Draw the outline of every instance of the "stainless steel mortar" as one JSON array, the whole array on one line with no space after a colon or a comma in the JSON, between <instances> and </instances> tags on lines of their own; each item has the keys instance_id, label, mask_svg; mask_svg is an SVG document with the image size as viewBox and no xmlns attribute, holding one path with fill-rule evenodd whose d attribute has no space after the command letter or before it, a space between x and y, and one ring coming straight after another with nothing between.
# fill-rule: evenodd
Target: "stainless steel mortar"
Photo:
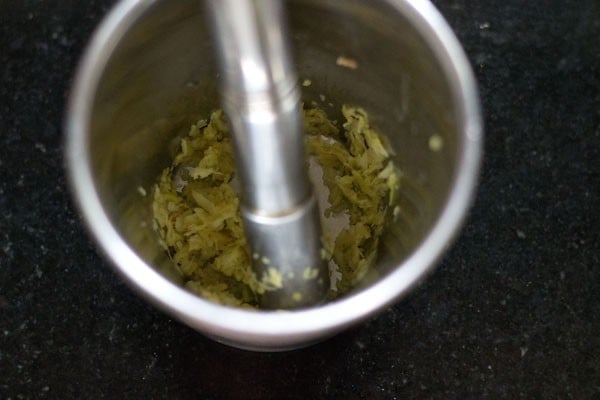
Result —
<instances>
[{"instance_id":1,"label":"stainless steel mortar","mask_svg":"<svg viewBox=\"0 0 600 400\"><path fill-rule=\"evenodd\" d=\"M266 351L291 349L314 343L372 316L405 294L429 273L458 231L475 191L482 146L482 133L478 96L470 65L450 28L428 0L290 0L288 7L298 75L313 82L303 90L304 102L317 102L340 121L339 107L345 103L362 106L370 113L373 125L388 136L403 174L401 185L399 217L387 229L376 269L349 295L326 305L293 312L248 311L221 306L202 299L184 289L152 231L151 188L161 170L170 164L177 139L187 132L191 124L220 106L214 44L205 19L205 6L198 0L124 0L113 9L97 30L84 55L75 80L66 117L66 159L74 195L90 231L122 277L143 296L171 316L214 339L241 348Z\"/></svg>"}]
</instances>

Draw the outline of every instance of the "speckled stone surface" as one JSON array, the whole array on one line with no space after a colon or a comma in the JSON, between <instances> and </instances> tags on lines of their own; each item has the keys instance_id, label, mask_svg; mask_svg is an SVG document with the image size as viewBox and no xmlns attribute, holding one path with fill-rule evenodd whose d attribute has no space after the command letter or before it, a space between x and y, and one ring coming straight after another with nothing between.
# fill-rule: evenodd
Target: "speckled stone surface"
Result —
<instances>
[{"instance_id":1,"label":"speckled stone surface","mask_svg":"<svg viewBox=\"0 0 600 400\"><path fill-rule=\"evenodd\" d=\"M267 354L246 352L219 345L157 311L131 292L96 253L73 208L65 185L61 149L61 124L67 90L83 46L113 1L0 1L0 398L158 398L255 399L263 398L420 399L600 399L600 377L599 155L600 143L600 5L596 0L497 1L439 0L435 2L455 30L471 59L480 84L487 133L486 156L479 195L464 231L435 274L408 297L369 322L318 345L294 352Z\"/></svg>"}]
</instances>

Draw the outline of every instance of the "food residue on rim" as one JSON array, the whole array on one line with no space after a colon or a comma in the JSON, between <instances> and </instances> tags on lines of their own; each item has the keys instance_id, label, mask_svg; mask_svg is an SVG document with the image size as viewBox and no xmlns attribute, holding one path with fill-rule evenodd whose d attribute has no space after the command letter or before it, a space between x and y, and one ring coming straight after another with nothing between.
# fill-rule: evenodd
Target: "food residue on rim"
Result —
<instances>
[{"instance_id":1,"label":"food residue on rim","mask_svg":"<svg viewBox=\"0 0 600 400\"><path fill-rule=\"evenodd\" d=\"M438 152L442 150L443 146L443 138L438 134L434 134L429 138L428 143L429 149L434 152Z\"/></svg>"},{"instance_id":2,"label":"food residue on rim","mask_svg":"<svg viewBox=\"0 0 600 400\"><path fill-rule=\"evenodd\" d=\"M337 57L336 61L336 65L350 69L354 70L358 68L358 62L356 59L349 57L341 55Z\"/></svg>"}]
</instances>

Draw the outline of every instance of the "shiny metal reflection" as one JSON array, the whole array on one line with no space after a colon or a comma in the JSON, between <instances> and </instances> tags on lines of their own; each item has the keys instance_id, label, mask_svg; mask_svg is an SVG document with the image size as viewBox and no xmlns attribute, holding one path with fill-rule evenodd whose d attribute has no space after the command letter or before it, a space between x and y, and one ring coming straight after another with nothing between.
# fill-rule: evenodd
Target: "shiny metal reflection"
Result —
<instances>
[{"instance_id":1,"label":"shiny metal reflection","mask_svg":"<svg viewBox=\"0 0 600 400\"><path fill-rule=\"evenodd\" d=\"M171 270L169 261L157 244L151 227L150 196L140 196L139 186L149 192L158 172L170 163L170 149L175 136L186 132L190 123L218 107L217 70L213 55L215 41L205 23L204 4L190 0L123 1L107 16L90 43L78 69L66 115L66 161L74 195L88 228L116 269L133 288L165 312L209 336L234 346L266 351L300 347L328 337L373 315L406 293L432 270L440 256L456 235L472 199L476 186L482 148L482 130L477 89L470 66L453 32L430 2L418 0L290 0L288 4L297 71L301 79L310 78L314 83L303 91L303 100L320 102L326 109L331 102L332 117L343 102L364 106L379 129L387 134L404 174L401 192L401 215L389 226L376 271L349 295L327 305L289 312L243 311L210 303L186 291ZM444 147L433 152L428 143L434 135L442 140ZM347 68L335 62L341 56L355 61L357 68Z\"/></svg>"}]
</instances>

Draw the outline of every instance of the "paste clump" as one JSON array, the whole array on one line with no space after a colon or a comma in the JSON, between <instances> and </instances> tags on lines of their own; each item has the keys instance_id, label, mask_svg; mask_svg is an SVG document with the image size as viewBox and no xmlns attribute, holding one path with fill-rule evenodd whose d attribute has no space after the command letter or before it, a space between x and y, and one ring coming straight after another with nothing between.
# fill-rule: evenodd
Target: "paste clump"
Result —
<instances>
[{"instance_id":1,"label":"paste clump","mask_svg":"<svg viewBox=\"0 0 600 400\"><path fill-rule=\"evenodd\" d=\"M189 134L183 138L172 164L161 173L155 186L152 206L156 229L160 242L184 280L187 288L206 299L230 306L250 308L258 307L260 296L267 290L272 290L273 284L267 280L259 280L253 270L251 255L244 235L230 134L223 112L218 110L212 113L208 121L203 120L191 126ZM324 235L323 257L329 261L331 280L329 301L350 291L375 264L380 240L386 219L397 211L396 199L401 173L392 160L393 153L385 138L371 127L367 113L359 107L343 106L342 111L345 121L341 125L329 119L322 109L308 108L303 110L307 149L310 161L313 180L317 191L326 191L325 204L321 204ZM332 220L337 221L337 227L329 228Z\"/></svg>"}]
</instances>

